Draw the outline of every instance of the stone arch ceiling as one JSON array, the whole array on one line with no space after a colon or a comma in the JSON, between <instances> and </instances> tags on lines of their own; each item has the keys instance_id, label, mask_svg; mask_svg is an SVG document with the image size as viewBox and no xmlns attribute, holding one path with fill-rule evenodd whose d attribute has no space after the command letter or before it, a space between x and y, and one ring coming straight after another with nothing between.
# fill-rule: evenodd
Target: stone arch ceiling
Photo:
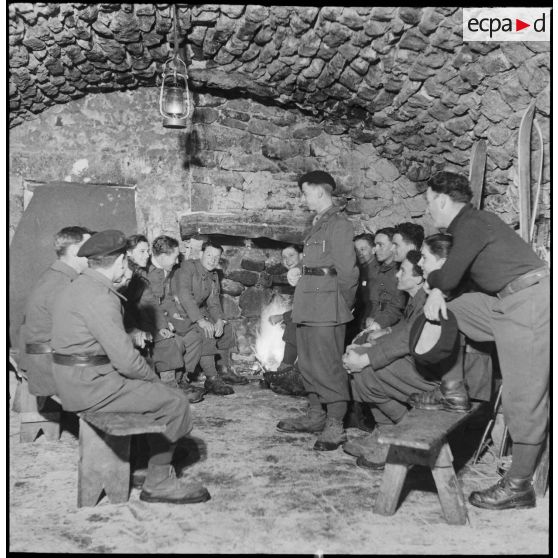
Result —
<instances>
[{"instance_id":1,"label":"stone arch ceiling","mask_svg":"<svg viewBox=\"0 0 558 558\"><path fill-rule=\"evenodd\" d=\"M521 112L535 96L538 109L549 116L549 46L544 43L463 43L461 35L462 12L459 8L262 6L254 5L183 5L179 6L180 27L192 91L217 90L221 95L242 96L300 111L326 121L334 133L349 133L356 142L372 142L383 156L395 163L411 180L425 180L433 170L449 164L467 169L473 140L488 136L492 194L504 195L515 150L514 143ZM91 93L157 86L164 62L172 49L171 4L18 3L9 5L9 80L10 126L15 126L57 103L64 103Z\"/></svg>"}]
</instances>

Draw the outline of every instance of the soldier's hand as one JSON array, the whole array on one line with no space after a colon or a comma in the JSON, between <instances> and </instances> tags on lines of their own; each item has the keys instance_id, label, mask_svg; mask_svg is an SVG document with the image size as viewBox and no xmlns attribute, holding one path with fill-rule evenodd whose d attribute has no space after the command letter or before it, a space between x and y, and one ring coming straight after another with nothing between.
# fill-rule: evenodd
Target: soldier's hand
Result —
<instances>
[{"instance_id":1,"label":"soldier's hand","mask_svg":"<svg viewBox=\"0 0 558 558\"><path fill-rule=\"evenodd\" d=\"M222 336L224 332L224 328L225 322L221 319L219 319L214 325L214 335L217 339L218 338Z\"/></svg>"},{"instance_id":2,"label":"soldier's hand","mask_svg":"<svg viewBox=\"0 0 558 558\"><path fill-rule=\"evenodd\" d=\"M135 329L130 332L131 339L135 347L140 348L144 348L146 343L151 340L151 334L147 332L137 329Z\"/></svg>"},{"instance_id":3,"label":"soldier's hand","mask_svg":"<svg viewBox=\"0 0 558 558\"><path fill-rule=\"evenodd\" d=\"M159 335L165 339L168 339L174 337L174 334L169 330L171 329L163 328L159 330Z\"/></svg>"},{"instance_id":4,"label":"soldier's hand","mask_svg":"<svg viewBox=\"0 0 558 558\"><path fill-rule=\"evenodd\" d=\"M269 322L273 325L276 325L282 322L283 320L283 315L281 314L277 314L273 315L272 315L268 317Z\"/></svg>"},{"instance_id":5,"label":"soldier's hand","mask_svg":"<svg viewBox=\"0 0 558 558\"><path fill-rule=\"evenodd\" d=\"M370 361L367 353L362 353L358 352L354 349L348 348L342 359L344 366L349 373L359 372L365 367L370 365Z\"/></svg>"},{"instance_id":6,"label":"soldier's hand","mask_svg":"<svg viewBox=\"0 0 558 558\"><path fill-rule=\"evenodd\" d=\"M290 269L287 273L287 279L288 283L292 286L296 286L302 274L302 272L300 268L299 267L295 267Z\"/></svg>"},{"instance_id":7,"label":"soldier's hand","mask_svg":"<svg viewBox=\"0 0 558 558\"><path fill-rule=\"evenodd\" d=\"M445 319L447 319L447 309L444 294L438 289L436 288L431 290L424 306L424 313L427 319L431 321L440 321L440 314Z\"/></svg>"},{"instance_id":8,"label":"soldier's hand","mask_svg":"<svg viewBox=\"0 0 558 558\"><path fill-rule=\"evenodd\" d=\"M375 322L373 318L367 318L365 323L366 327L367 330L372 331L378 331L382 329L380 325L376 322Z\"/></svg>"},{"instance_id":9,"label":"soldier's hand","mask_svg":"<svg viewBox=\"0 0 558 558\"><path fill-rule=\"evenodd\" d=\"M205 319L200 319L197 323L198 325L202 330L207 338L212 338L214 337L215 329L214 325L209 320Z\"/></svg>"}]
</instances>

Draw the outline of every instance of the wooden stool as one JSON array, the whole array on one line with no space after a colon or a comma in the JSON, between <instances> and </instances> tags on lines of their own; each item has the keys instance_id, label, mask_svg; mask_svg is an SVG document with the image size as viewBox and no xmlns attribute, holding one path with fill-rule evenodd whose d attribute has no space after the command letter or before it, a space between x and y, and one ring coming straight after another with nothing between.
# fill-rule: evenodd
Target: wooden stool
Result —
<instances>
[{"instance_id":1,"label":"wooden stool","mask_svg":"<svg viewBox=\"0 0 558 558\"><path fill-rule=\"evenodd\" d=\"M469 413L452 413L444 411L428 411L412 409L400 423L391 427L383 428L377 441L390 445L379 494L375 503L374 512L383 515L394 515L408 470L416 464L430 467L436 486L443 514L449 524L464 525L467 521L468 517L463 493L453 467L453 457L446 438L449 433L469 419L478 408L477 402Z\"/></svg>"},{"instance_id":2,"label":"wooden stool","mask_svg":"<svg viewBox=\"0 0 558 558\"><path fill-rule=\"evenodd\" d=\"M77 503L78 507L96 506L104 490L111 503L121 503L128 501L130 486L130 444L131 436L135 434L152 433L163 433L166 429L166 425L154 423L152 419L138 413L84 413L80 414L79 439L78 493Z\"/></svg>"},{"instance_id":3,"label":"wooden stool","mask_svg":"<svg viewBox=\"0 0 558 558\"><path fill-rule=\"evenodd\" d=\"M14 397L14 402L13 407L19 409L20 423L20 443L34 442L42 430L46 440L51 441L56 441L60 438L61 422L61 407L53 397L35 396L29 393L27 380L22 376L18 383Z\"/></svg>"}]
</instances>

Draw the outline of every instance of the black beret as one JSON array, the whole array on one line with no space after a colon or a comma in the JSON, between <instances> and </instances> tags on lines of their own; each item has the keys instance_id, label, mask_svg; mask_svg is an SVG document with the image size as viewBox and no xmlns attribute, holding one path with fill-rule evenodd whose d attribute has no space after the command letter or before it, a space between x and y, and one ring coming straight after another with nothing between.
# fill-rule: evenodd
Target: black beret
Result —
<instances>
[{"instance_id":1,"label":"black beret","mask_svg":"<svg viewBox=\"0 0 558 558\"><path fill-rule=\"evenodd\" d=\"M313 184L327 185L331 187L331 191L334 192L336 188L336 184L332 176L328 173L324 171L317 170L306 173L299 178L298 183L299 188L302 189L302 184L306 182Z\"/></svg>"},{"instance_id":2,"label":"black beret","mask_svg":"<svg viewBox=\"0 0 558 558\"><path fill-rule=\"evenodd\" d=\"M423 313L414 322L411 327L409 340L410 344L410 353L419 364L426 365L430 365L437 364L447 359L457 350L459 342L459 334L456 317L450 310L447 310L447 320L443 319L440 321L429 321Z\"/></svg>"},{"instance_id":3,"label":"black beret","mask_svg":"<svg viewBox=\"0 0 558 558\"><path fill-rule=\"evenodd\" d=\"M119 252L125 252L126 246L126 237L123 232L116 230L105 230L92 235L80 248L77 254L80 257L90 257L103 256Z\"/></svg>"}]
</instances>

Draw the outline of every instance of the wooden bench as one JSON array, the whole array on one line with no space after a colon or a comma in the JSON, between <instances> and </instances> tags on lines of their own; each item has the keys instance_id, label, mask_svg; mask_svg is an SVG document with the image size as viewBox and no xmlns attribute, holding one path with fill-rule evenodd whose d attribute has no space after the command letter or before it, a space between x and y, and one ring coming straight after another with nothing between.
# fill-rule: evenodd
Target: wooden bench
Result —
<instances>
[{"instance_id":1,"label":"wooden bench","mask_svg":"<svg viewBox=\"0 0 558 558\"><path fill-rule=\"evenodd\" d=\"M20 443L34 442L41 432L47 441L56 441L60 438L62 410L59 399L55 396L35 396L29 393L28 384L27 380L22 374L18 378L18 383L14 397L13 410L19 412L20 424Z\"/></svg>"},{"instance_id":2,"label":"wooden bench","mask_svg":"<svg viewBox=\"0 0 558 558\"><path fill-rule=\"evenodd\" d=\"M375 503L374 512L383 515L394 515L408 470L416 464L430 467L436 486L443 514L449 524L463 525L467 522L468 516L463 493L453 467L453 457L446 438L448 434L468 420L480 406L477 402L469 413L461 414L442 411L428 411L412 409L398 425L383 428L378 439L379 443L389 444L389 450L380 490Z\"/></svg>"},{"instance_id":3,"label":"wooden bench","mask_svg":"<svg viewBox=\"0 0 558 558\"><path fill-rule=\"evenodd\" d=\"M128 501L130 489L130 443L132 435L148 433L163 433L166 429L166 425L154 422L151 418L139 413L98 413L87 412L79 414L79 454L78 477L78 494L77 507L96 506L104 490L111 503L120 503Z\"/></svg>"}]
</instances>

